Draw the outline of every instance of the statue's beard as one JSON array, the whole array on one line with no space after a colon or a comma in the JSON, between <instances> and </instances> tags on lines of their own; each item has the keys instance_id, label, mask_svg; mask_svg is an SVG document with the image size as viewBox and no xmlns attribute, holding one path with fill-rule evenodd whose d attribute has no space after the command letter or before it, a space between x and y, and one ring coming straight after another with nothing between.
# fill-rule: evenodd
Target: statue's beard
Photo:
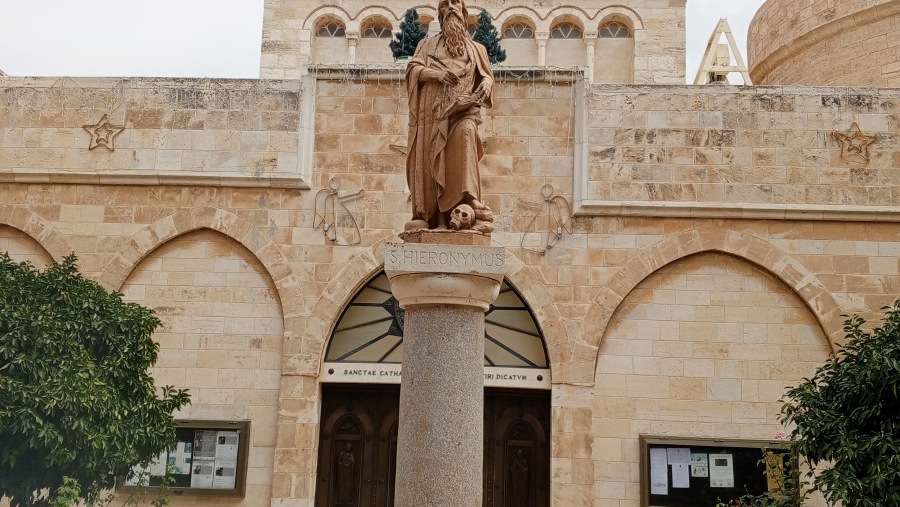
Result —
<instances>
[{"instance_id":1,"label":"statue's beard","mask_svg":"<svg viewBox=\"0 0 900 507\"><path fill-rule=\"evenodd\" d=\"M465 40L468 36L467 27L458 12L452 11L446 14L442 27L442 32L444 36L447 50L452 57L457 58L463 56L465 49Z\"/></svg>"}]
</instances>

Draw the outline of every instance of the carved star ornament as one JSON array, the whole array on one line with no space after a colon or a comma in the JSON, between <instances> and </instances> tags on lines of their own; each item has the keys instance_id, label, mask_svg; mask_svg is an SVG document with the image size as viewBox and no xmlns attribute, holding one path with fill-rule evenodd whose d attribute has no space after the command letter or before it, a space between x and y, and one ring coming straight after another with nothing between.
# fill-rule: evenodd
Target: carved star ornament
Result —
<instances>
[{"instance_id":1,"label":"carved star ornament","mask_svg":"<svg viewBox=\"0 0 900 507\"><path fill-rule=\"evenodd\" d=\"M870 162L870 152L869 147L877 141L877 137L863 133L858 124L854 121L848 133L834 132L832 137L841 144L841 158L846 162L866 164Z\"/></svg>"},{"instance_id":2,"label":"carved star ornament","mask_svg":"<svg viewBox=\"0 0 900 507\"><path fill-rule=\"evenodd\" d=\"M90 134L91 138L89 144L89 152L101 146L111 151L115 151L115 138L125 129L125 125L114 125L109 121L108 114L104 114L98 123L94 124L83 125L82 128Z\"/></svg>"}]
</instances>

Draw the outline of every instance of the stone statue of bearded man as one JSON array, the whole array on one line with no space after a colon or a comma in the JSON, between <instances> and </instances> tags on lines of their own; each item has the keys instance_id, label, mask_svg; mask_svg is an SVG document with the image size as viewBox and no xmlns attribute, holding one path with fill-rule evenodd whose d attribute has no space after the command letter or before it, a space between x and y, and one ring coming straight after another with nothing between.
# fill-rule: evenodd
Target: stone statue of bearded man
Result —
<instances>
[{"instance_id":1,"label":"stone statue of bearded man","mask_svg":"<svg viewBox=\"0 0 900 507\"><path fill-rule=\"evenodd\" d=\"M406 76L409 101L409 127L407 177L412 203L412 220L406 224L406 231L447 229L452 211L459 205L471 206L475 216L470 230L487 234L493 230L493 214L481 200L481 188L478 164L484 153L477 130L482 107L492 107L494 79L486 49L471 39L467 30L468 13L463 0L440 0L437 10L442 33L422 40L407 67ZM455 221L452 228L459 228Z\"/></svg>"}]
</instances>

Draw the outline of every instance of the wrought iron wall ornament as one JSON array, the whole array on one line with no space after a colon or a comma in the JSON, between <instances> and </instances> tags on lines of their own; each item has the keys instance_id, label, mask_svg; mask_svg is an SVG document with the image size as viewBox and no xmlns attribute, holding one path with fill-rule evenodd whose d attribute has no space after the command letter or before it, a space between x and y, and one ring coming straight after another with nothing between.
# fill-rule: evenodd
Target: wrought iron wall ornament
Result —
<instances>
[{"instance_id":1,"label":"wrought iron wall ornament","mask_svg":"<svg viewBox=\"0 0 900 507\"><path fill-rule=\"evenodd\" d=\"M520 248L544 255L562 239L564 233L571 233L569 222L571 218L571 208L567 200L559 195L554 195L555 191L553 185L547 184L541 188L542 203L535 203L519 200L519 204L536 212L526 226L520 242ZM526 247L526 240L532 230L541 236L541 248ZM538 224L540 217L545 217L545 224ZM544 225L543 230L538 230L540 225Z\"/></svg>"},{"instance_id":2,"label":"wrought iron wall ornament","mask_svg":"<svg viewBox=\"0 0 900 507\"><path fill-rule=\"evenodd\" d=\"M329 182L329 188L318 191L315 197L315 207L314 230L322 229L327 240L339 246L351 246L358 245L361 241L361 232L358 222L350 210L346 207L345 203L360 196L363 190L348 192L341 195L339 191L341 184L340 179L332 178Z\"/></svg>"},{"instance_id":3,"label":"wrought iron wall ornament","mask_svg":"<svg viewBox=\"0 0 900 507\"><path fill-rule=\"evenodd\" d=\"M89 142L89 152L101 146L111 151L115 151L115 138L125 129L125 125L114 125L109 120L108 114L104 114L98 123L94 124L83 125L82 128L90 134L91 138Z\"/></svg>"},{"instance_id":4,"label":"wrought iron wall ornament","mask_svg":"<svg viewBox=\"0 0 900 507\"><path fill-rule=\"evenodd\" d=\"M869 147L877 141L877 136L869 135L865 134L860 128L857 122L853 122L848 133L838 132L833 132L832 136L834 140L841 144L841 159L848 163L867 164L870 162L870 152Z\"/></svg>"}]
</instances>

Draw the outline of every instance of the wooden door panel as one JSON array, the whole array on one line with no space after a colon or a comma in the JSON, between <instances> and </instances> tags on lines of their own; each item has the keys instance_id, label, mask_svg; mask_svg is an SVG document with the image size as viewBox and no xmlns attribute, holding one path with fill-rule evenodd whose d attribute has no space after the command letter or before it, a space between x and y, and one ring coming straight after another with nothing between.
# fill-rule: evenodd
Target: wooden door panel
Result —
<instances>
[{"instance_id":1,"label":"wooden door panel","mask_svg":"<svg viewBox=\"0 0 900 507\"><path fill-rule=\"evenodd\" d=\"M549 393L513 391L495 392L486 406L485 419L485 432L491 435L490 455L487 448L485 458L493 488L492 492L486 492L484 506L489 507L549 507L549 466L550 458L549 439L550 433Z\"/></svg>"},{"instance_id":2,"label":"wooden door panel","mask_svg":"<svg viewBox=\"0 0 900 507\"><path fill-rule=\"evenodd\" d=\"M384 434L384 424L396 424L399 401L399 392L396 388L382 389L349 388L336 386L324 386L323 391L323 401L316 499L315 507L388 507L387 499L387 466L388 452L380 449L389 447L389 441ZM362 429L354 433L349 422L355 423Z\"/></svg>"},{"instance_id":3,"label":"wooden door panel","mask_svg":"<svg viewBox=\"0 0 900 507\"><path fill-rule=\"evenodd\" d=\"M395 386L354 386L324 385L316 507L393 507L396 466L397 434L399 407L399 388ZM550 399L549 392L505 390L487 390L485 394L484 469L485 477L483 507L549 507L549 473Z\"/></svg>"}]
</instances>

